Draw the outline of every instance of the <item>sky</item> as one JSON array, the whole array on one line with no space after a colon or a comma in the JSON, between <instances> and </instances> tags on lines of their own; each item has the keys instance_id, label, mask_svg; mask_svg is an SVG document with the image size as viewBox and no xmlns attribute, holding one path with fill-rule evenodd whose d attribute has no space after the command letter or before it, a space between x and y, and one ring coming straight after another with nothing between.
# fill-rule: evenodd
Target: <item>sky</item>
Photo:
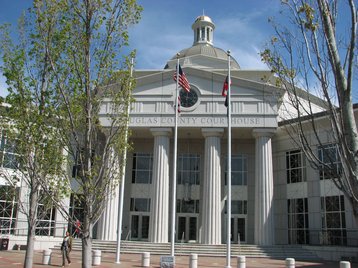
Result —
<instances>
[{"instance_id":1,"label":"sky","mask_svg":"<svg viewBox=\"0 0 358 268\"><path fill-rule=\"evenodd\" d=\"M204 14L210 17L215 25L213 45L226 51L231 49L231 54L237 61L242 69L267 69L266 65L260 59L259 52L263 50L265 45L273 35L273 28L268 21L269 17L279 18L281 9L280 0L183 0L179 1L167 0L136 0L144 9L139 23L130 28L130 48L137 50L135 69L163 69L167 61L183 49L192 46L194 37L191 27L197 17ZM0 0L0 24L11 23L16 28L17 21L23 11L31 6L32 0ZM4 77L0 74L0 96L7 96L7 91ZM358 92L354 91L353 96L354 102L358 102Z\"/></svg>"},{"instance_id":2,"label":"sky","mask_svg":"<svg viewBox=\"0 0 358 268\"><path fill-rule=\"evenodd\" d=\"M182 49L192 46L194 37L191 27L197 17L204 14L210 17L215 25L213 45L225 50L231 50L231 54L238 62L243 69L268 69L261 61L258 53L269 39L272 33L272 28L268 22L268 17L273 16L278 13L280 7L279 0L183 0L179 1L167 0L137 0L143 8L142 17L140 23L130 28L130 47L137 50L136 69L163 69L167 61ZM11 23L15 27L22 12L31 6L32 0L0 0L0 24ZM4 77L0 73L0 96L6 97L7 93Z\"/></svg>"}]
</instances>

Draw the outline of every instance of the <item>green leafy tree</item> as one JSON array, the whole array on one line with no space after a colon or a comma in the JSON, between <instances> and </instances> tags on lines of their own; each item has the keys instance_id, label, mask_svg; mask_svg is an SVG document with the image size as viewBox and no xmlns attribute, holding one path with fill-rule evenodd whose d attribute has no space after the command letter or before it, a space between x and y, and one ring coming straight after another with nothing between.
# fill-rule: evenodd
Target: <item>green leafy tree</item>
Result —
<instances>
[{"instance_id":1,"label":"green leafy tree","mask_svg":"<svg viewBox=\"0 0 358 268\"><path fill-rule=\"evenodd\" d=\"M22 33L18 44L14 44L11 40L7 26L2 26L1 30L2 36L0 46L3 57L3 65L1 69L7 80L9 94L6 100L9 104L2 104L0 126L5 149L11 151L11 162L0 170L0 176L6 179L9 185L17 188L20 180L24 189L21 189L23 198L18 200L19 209L27 218L27 244L24 267L32 267L35 233L38 221L52 204L50 199L59 200L66 194L69 184L64 173L65 154L58 136L59 132L55 129L56 113L54 113L52 102L49 70L45 67L48 62L45 58L45 53L36 47L27 46L28 37L23 33L27 23L22 19L19 24ZM44 200L48 200L48 206L44 204Z\"/></svg>"},{"instance_id":2,"label":"green leafy tree","mask_svg":"<svg viewBox=\"0 0 358 268\"><path fill-rule=\"evenodd\" d=\"M91 267L92 235L93 227L101 215L108 200L114 193L120 179L121 166L125 164L121 157L126 147L125 135L128 117L128 106L131 101L131 92L134 84L130 75L130 61L128 55L124 55L124 48L128 43L128 27L138 22L140 18L141 7L133 0L35 0L24 33L28 38L24 45L29 48L19 53L25 57L11 57L9 64L16 66L21 63L28 65L27 56L31 58L30 62L40 62L41 66L35 66L37 72L44 74L35 82L45 85L44 91L39 86L39 92L46 96L46 115L51 115L51 128L56 135L56 142L61 144L68 156L70 168L75 167L75 178L69 178L72 174L67 173L67 179L76 181L74 191L83 207L83 221L81 225L82 237L82 267ZM18 90L18 85L13 85L17 92L10 92L9 103L23 93ZM15 50L11 44L4 51L5 58ZM41 95L30 90L30 95L41 99ZM25 82L22 75L16 81L21 84ZM27 68L27 75L33 73L33 68ZM3 72L11 76L12 72ZM43 126L49 126L47 121ZM42 131L43 135L49 131Z\"/></svg>"},{"instance_id":3,"label":"green leafy tree","mask_svg":"<svg viewBox=\"0 0 358 268\"><path fill-rule=\"evenodd\" d=\"M53 83L56 89L56 100L59 105L59 124L56 128L62 131L61 136L76 167L77 172L75 178L77 186L76 192L83 206L82 239L82 267L91 267L92 242L91 238L93 227L101 215L105 206L119 183L123 162L121 157L126 146L125 135L128 116L128 106L131 100L131 91L134 84L131 80L129 58L121 54L123 47L128 44L128 27L139 21L141 8L133 0L99 1L35 1L36 19L39 30L36 34L40 44L45 43L48 38L47 33L51 32L51 43L45 50L50 63L49 67L54 78Z\"/></svg>"},{"instance_id":4,"label":"green leafy tree","mask_svg":"<svg viewBox=\"0 0 358 268\"><path fill-rule=\"evenodd\" d=\"M357 10L354 0L287 0L281 1L286 24L281 24L277 21L272 21L276 34L272 38L271 43L261 54L263 59L277 76L276 84L286 89L287 110L283 110L286 129L297 144L305 154L306 158L312 166L329 176L336 185L345 195L351 203L357 220L358 210L358 134L353 110L352 95L354 87L354 82L357 82L357 34ZM328 142L335 144L337 149L341 166L337 169L337 157L328 149L322 158L317 153L317 147L322 148ZM328 124L322 127L322 121L319 117L325 117ZM327 129L326 133L321 132L323 128Z\"/></svg>"}]
</instances>

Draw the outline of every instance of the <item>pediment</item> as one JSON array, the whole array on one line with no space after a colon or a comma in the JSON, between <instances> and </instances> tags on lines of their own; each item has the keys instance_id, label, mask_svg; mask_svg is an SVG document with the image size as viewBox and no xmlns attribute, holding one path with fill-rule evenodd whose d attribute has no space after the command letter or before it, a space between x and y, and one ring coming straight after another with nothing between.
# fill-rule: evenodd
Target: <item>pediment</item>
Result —
<instances>
[{"instance_id":1,"label":"pediment","mask_svg":"<svg viewBox=\"0 0 358 268\"><path fill-rule=\"evenodd\" d=\"M231 90L231 109L232 119L236 125L249 126L255 125L259 127L265 126L272 127L277 127L277 117L279 101L283 94L282 90L278 89L262 79L268 72L254 71L251 73L238 71L233 72ZM173 123L171 119L175 115L174 102L176 98L176 84L173 79L174 69L166 69L159 71L142 71L136 74L136 87L133 92L133 96L135 100L131 108L131 126L141 126L147 124L155 126L171 126ZM183 118L198 118L198 122L194 122L195 126L208 126L208 122L214 126L219 124L225 126L227 109L224 105L225 97L221 96L222 89L226 76L226 71L221 69L215 70L209 70L192 68L183 68L192 87L192 90L196 92L198 96L198 103L194 106L190 108L182 107L180 115L182 123L186 126L190 127L191 122L183 120ZM200 118L205 118L201 122Z\"/></svg>"},{"instance_id":2,"label":"pediment","mask_svg":"<svg viewBox=\"0 0 358 268\"><path fill-rule=\"evenodd\" d=\"M259 96L264 94L267 96L271 94L277 96L283 96L284 94L283 90L272 85L270 80L271 72L269 71L243 71L240 70L231 72L231 78L232 82L231 86L233 95L241 95L246 96L251 95L255 95ZM175 91L175 82L173 79L174 69L166 69L159 71L140 71L136 76L136 88L133 93L134 95L161 94L168 95L169 92ZM192 85L199 91L200 95L214 95L221 94L223 84L227 75L227 71L220 69L209 70L193 68L183 68L190 83Z\"/></svg>"}]
</instances>

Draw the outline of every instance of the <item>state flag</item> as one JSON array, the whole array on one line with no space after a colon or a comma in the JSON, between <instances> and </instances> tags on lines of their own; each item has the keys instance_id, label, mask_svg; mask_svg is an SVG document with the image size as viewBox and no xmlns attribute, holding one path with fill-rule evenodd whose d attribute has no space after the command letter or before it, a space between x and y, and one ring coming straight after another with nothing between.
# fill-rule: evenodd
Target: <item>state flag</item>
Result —
<instances>
[{"instance_id":1,"label":"state flag","mask_svg":"<svg viewBox=\"0 0 358 268\"><path fill-rule=\"evenodd\" d=\"M228 77L227 75L223 85L222 92L222 96L226 96L225 97L227 96L228 88Z\"/></svg>"}]
</instances>

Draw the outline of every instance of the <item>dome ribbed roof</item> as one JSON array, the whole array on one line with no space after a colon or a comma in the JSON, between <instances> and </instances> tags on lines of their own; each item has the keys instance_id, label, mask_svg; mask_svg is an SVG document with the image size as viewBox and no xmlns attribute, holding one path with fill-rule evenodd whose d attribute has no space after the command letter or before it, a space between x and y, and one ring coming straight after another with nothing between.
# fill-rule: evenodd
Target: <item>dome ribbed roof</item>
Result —
<instances>
[{"instance_id":1,"label":"dome ribbed roof","mask_svg":"<svg viewBox=\"0 0 358 268\"><path fill-rule=\"evenodd\" d=\"M191 47L184 49L179 52L180 54L179 58L186 58L196 56L203 56L221 60L226 61L228 60L227 52L226 52L222 49L206 44L198 44ZM240 67L236 60L232 57L231 58L231 68L236 69L240 69ZM176 54L170 59L173 60L177 59L177 58Z\"/></svg>"},{"instance_id":2,"label":"dome ribbed roof","mask_svg":"<svg viewBox=\"0 0 358 268\"><path fill-rule=\"evenodd\" d=\"M210 17L209 17L205 15L200 15L202 16L198 16L195 21L195 22L202 21L206 21L212 23L213 23Z\"/></svg>"},{"instance_id":3,"label":"dome ribbed roof","mask_svg":"<svg viewBox=\"0 0 358 268\"><path fill-rule=\"evenodd\" d=\"M227 55L225 51L219 48L214 47L214 46L198 44L194 46L184 49L178 53L180 53L180 58L184 57L188 57L192 56L199 55L207 56L222 59L227 59ZM176 57L175 55L172 59L173 59L177 58Z\"/></svg>"}]
</instances>

